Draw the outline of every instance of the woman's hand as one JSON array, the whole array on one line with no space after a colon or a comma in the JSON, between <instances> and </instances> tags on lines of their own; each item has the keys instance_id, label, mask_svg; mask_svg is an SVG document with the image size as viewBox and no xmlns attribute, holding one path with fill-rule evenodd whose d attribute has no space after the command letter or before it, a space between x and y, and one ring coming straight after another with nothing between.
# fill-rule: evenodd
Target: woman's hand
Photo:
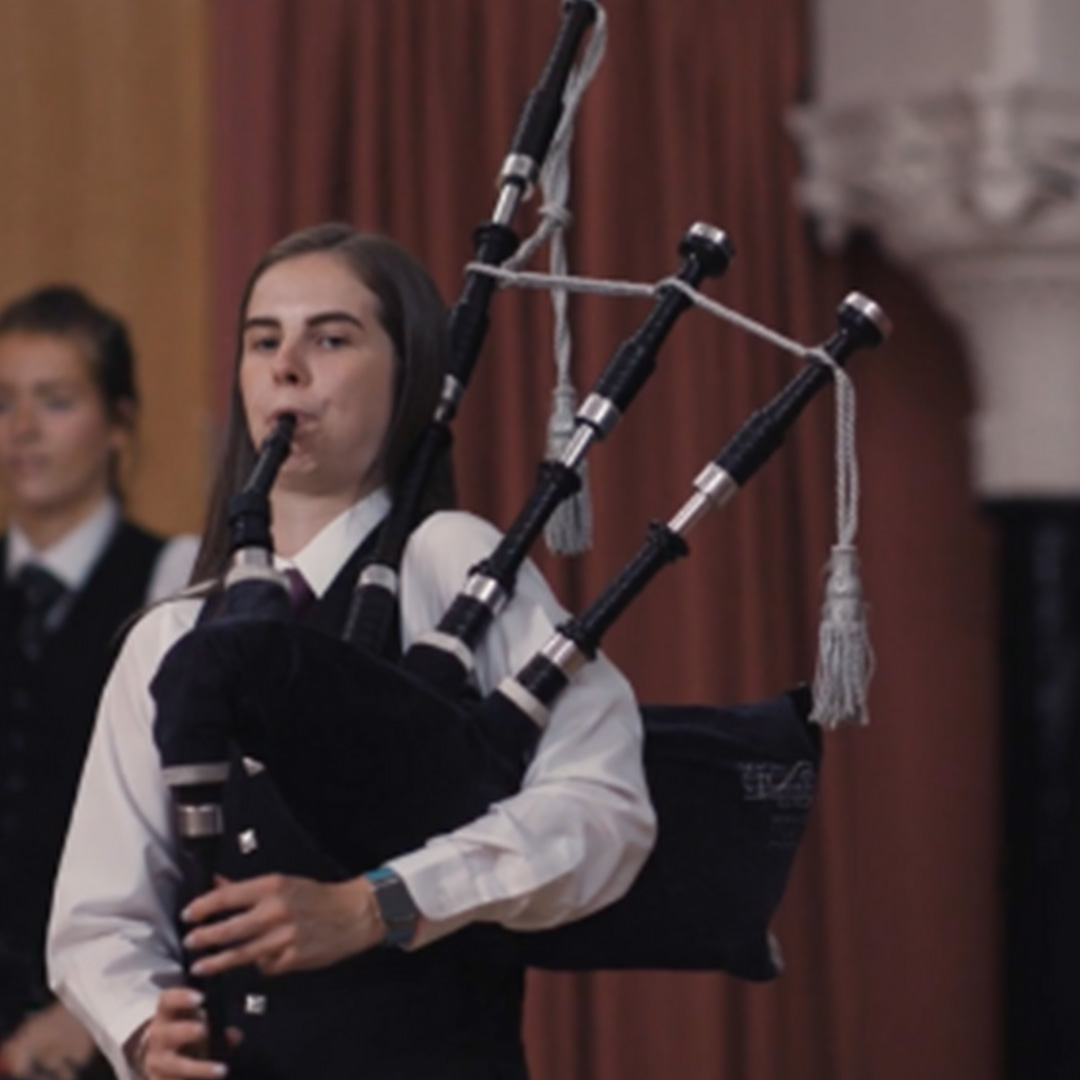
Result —
<instances>
[{"instance_id":1,"label":"woman's hand","mask_svg":"<svg viewBox=\"0 0 1080 1080\"><path fill-rule=\"evenodd\" d=\"M174 988L163 991L158 999L157 1009L152 1019L131 1037L125 1047L129 1059L138 1075L148 1080L211 1080L225 1076L227 1072L226 1064L205 1059L209 1035L205 1013L202 1008L204 999L202 993L186 988ZM231 1041L238 1041L237 1033L230 1031Z\"/></svg>"},{"instance_id":2,"label":"woman's hand","mask_svg":"<svg viewBox=\"0 0 1080 1080\"><path fill-rule=\"evenodd\" d=\"M370 883L363 876L343 883L328 884L285 875L268 875L236 883L222 881L215 889L192 902L181 915L186 923L198 924L217 916L229 916L192 930L184 940L185 948L198 952L209 950L192 968L192 973L201 977L252 964L268 975L324 968L381 943L385 932Z\"/></svg>"},{"instance_id":3,"label":"woman's hand","mask_svg":"<svg viewBox=\"0 0 1080 1080\"><path fill-rule=\"evenodd\" d=\"M27 1018L0 1047L3 1075L18 1078L47 1078L51 1080L74 1080L79 1070L90 1061L95 1049L93 1040L84 1027L57 1001Z\"/></svg>"}]
</instances>

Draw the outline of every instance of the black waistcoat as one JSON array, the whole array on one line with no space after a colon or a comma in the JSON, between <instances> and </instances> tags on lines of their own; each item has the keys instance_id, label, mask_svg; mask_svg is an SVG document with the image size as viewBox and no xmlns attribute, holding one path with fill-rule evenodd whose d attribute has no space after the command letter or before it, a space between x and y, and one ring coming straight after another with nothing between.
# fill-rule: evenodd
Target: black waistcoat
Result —
<instances>
[{"instance_id":1,"label":"black waistcoat","mask_svg":"<svg viewBox=\"0 0 1080 1080\"><path fill-rule=\"evenodd\" d=\"M526 1080L526 1070L520 1032L525 970L505 934L496 926L473 926L413 953L382 947L320 971L264 979L252 968L232 974L226 980L230 1019L245 1034L230 1063L230 1076L239 1080ZM273 871L330 879L346 876L329 860L312 859L308 848L274 827L276 791L267 774L248 775L237 760L226 801L228 830L217 861L222 872L235 879ZM323 598L309 609L304 621L327 633L343 626L357 570L368 552L363 544L341 571Z\"/></svg>"},{"instance_id":2,"label":"black waistcoat","mask_svg":"<svg viewBox=\"0 0 1080 1080\"><path fill-rule=\"evenodd\" d=\"M58 629L47 637L41 660L27 662L15 645L21 605L19 594L5 583L0 589L0 1035L28 1010L46 1000L44 971L44 937L55 873L101 691L115 656L117 632L125 620L144 603L148 585L163 542L131 524L121 524ZM0 566L5 558L5 541L0 538Z\"/></svg>"}]
</instances>

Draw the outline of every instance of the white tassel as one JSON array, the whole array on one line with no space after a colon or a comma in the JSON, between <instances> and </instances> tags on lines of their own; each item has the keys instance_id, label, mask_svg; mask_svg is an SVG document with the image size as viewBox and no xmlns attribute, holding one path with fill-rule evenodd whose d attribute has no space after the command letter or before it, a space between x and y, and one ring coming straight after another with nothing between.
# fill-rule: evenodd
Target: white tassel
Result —
<instances>
[{"instance_id":1,"label":"white tassel","mask_svg":"<svg viewBox=\"0 0 1080 1080\"><path fill-rule=\"evenodd\" d=\"M814 706L811 719L825 727L832 728L844 722L868 723L867 693L874 666L874 657L869 639L857 551L852 546L836 544L832 549L819 633L819 649L813 694Z\"/></svg>"},{"instance_id":2,"label":"white tassel","mask_svg":"<svg viewBox=\"0 0 1080 1080\"><path fill-rule=\"evenodd\" d=\"M552 553L560 555L577 555L589 549L592 542L591 501L588 488L587 463L583 460L578 470L582 485L577 492L566 499L557 507L545 526L544 532L546 544ZM577 406L577 393L570 382L560 382L553 391L552 411L548 426L546 455L548 459L558 459L569 442L575 430L574 418Z\"/></svg>"},{"instance_id":3,"label":"white tassel","mask_svg":"<svg viewBox=\"0 0 1080 1080\"><path fill-rule=\"evenodd\" d=\"M829 729L844 723L866 724L868 720L867 697L874 666L874 659L868 633L866 611L855 543L858 514L859 482L855 450L855 402L853 385L844 371L821 349L814 354L832 367L836 387L837 541L831 552L819 633L819 650L813 691L814 705L811 719Z\"/></svg>"}]
</instances>

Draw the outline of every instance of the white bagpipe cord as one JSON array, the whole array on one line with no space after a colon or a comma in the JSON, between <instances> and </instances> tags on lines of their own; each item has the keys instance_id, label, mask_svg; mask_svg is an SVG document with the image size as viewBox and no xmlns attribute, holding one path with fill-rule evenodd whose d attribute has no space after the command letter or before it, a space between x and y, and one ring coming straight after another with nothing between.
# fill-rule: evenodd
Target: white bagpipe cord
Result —
<instances>
[{"instance_id":1,"label":"white bagpipe cord","mask_svg":"<svg viewBox=\"0 0 1080 1080\"><path fill-rule=\"evenodd\" d=\"M681 290L696 306L789 353L827 365L833 371L836 403L836 459L837 539L831 551L819 633L819 651L814 684L812 720L831 729L843 723L867 723L867 695L874 664L855 542L858 519L859 482L855 450L855 388L849 376L821 347L807 347L701 293L675 276L652 284L574 276L555 276L471 263L465 269L487 273L506 285L621 297L656 297L665 286Z\"/></svg>"},{"instance_id":2,"label":"white bagpipe cord","mask_svg":"<svg viewBox=\"0 0 1080 1080\"><path fill-rule=\"evenodd\" d=\"M513 271L524 265L547 239L551 241L549 264L552 278L565 278L568 272L565 232L573 221L568 205L570 185L570 155L576 114L585 91L603 60L607 40L606 13L597 2L596 17L584 55L569 77L564 95L564 111L539 178L539 185L543 200L540 210L541 224L504 266ZM548 459L559 459L574 432L578 395L571 376L572 339L568 313L568 292L557 285L551 288L554 322L554 347L556 378L548 427L546 455ZM558 506L545 526L545 541L554 554L575 555L589 549L592 542L592 519L586 462L579 466L581 489Z\"/></svg>"}]
</instances>

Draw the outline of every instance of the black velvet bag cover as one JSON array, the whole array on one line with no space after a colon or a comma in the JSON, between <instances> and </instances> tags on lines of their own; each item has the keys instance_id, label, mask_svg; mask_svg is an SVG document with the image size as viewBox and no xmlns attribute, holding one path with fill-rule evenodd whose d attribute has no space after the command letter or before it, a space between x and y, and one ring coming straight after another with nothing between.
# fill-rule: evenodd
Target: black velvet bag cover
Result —
<instances>
[{"instance_id":1,"label":"black velvet bag cover","mask_svg":"<svg viewBox=\"0 0 1080 1080\"><path fill-rule=\"evenodd\" d=\"M658 819L657 844L626 897L592 916L543 933L522 936L524 959L532 966L558 970L627 969L720 970L750 980L768 980L779 973L779 961L767 930L783 894L814 798L820 760L820 732L808 724L810 693L803 689L760 703L723 708L707 706L644 706L646 776Z\"/></svg>"},{"instance_id":2,"label":"black velvet bag cover","mask_svg":"<svg viewBox=\"0 0 1080 1080\"><path fill-rule=\"evenodd\" d=\"M471 820L518 789L537 732L529 721L498 693L481 702L449 701L403 670L301 626L269 623L234 625L219 621L178 642L161 667L153 692L160 698L182 689L202 706L202 724L221 723L223 737L266 767L282 823L272 831L313 847L347 875L362 872ZM819 743L805 721L810 697L804 690L758 704L725 709L702 706L645 708L645 765L650 790L659 818L658 846L627 897L604 911L554 931L517 935L521 957L531 965L553 969L646 968L726 971L747 979L771 979L778 970L767 936L812 805L819 761ZM281 853L284 866L303 856Z\"/></svg>"}]
</instances>

